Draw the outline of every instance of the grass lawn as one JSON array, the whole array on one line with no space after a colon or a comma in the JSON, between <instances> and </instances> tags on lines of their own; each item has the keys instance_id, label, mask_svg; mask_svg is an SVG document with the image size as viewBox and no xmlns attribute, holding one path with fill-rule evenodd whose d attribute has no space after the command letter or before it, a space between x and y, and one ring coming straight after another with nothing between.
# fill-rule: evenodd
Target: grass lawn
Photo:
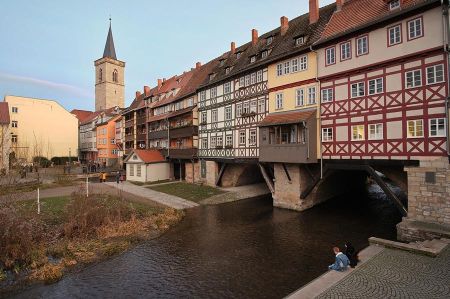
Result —
<instances>
[{"instance_id":1,"label":"grass lawn","mask_svg":"<svg viewBox=\"0 0 450 299\"><path fill-rule=\"evenodd\" d=\"M171 182L170 178L169 180L163 180L151 182L141 182L131 181L127 181L135 185L140 186L146 186L159 184Z\"/></svg>"},{"instance_id":2,"label":"grass lawn","mask_svg":"<svg viewBox=\"0 0 450 299\"><path fill-rule=\"evenodd\" d=\"M191 201L198 202L215 195L221 194L226 192L219 189L208 186L203 186L194 184L184 183L174 183L172 184L162 185L150 187L146 187L156 191L165 193L183 198Z\"/></svg>"}]
</instances>

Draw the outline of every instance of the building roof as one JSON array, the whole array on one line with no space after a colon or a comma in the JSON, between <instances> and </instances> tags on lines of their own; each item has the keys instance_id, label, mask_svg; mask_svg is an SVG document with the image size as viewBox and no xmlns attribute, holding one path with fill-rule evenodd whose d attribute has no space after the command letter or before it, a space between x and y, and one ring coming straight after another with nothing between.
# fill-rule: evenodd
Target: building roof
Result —
<instances>
[{"instance_id":1,"label":"building roof","mask_svg":"<svg viewBox=\"0 0 450 299\"><path fill-rule=\"evenodd\" d=\"M111 27L111 22L109 28L109 29L103 55L103 58L107 58L105 57L111 58L115 60L117 60L114 44L112 32Z\"/></svg>"},{"instance_id":2,"label":"building roof","mask_svg":"<svg viewBox=\"0 0 450 299\"><path fill-rule=\"evenodd\" d=\"M103 113L106 116L112 116L117 115L118 111L117 113L116 107L112 107L110 108L93 112L87 117L82 121L80 121L80 125L84 125L89 123L95 120L96 118L97 117Z\"/></svg>"},{"instance_id":3,"label":"building roof","mask_svg":"<svg viewBox=\"0 0 450 299\"><path fill-rule=\"evenodd\" d=\"M346 0L340 9L336 10L329 21L320 39L317 44L323 43L332 39L337 38L356 31L375 23L379 24L381 20L404 14L410 11L428 4L441 2L438 0L401 0L401 8L390 10L389 7L389 1L385 0Z\"/></svg>"},{"instance_id":4,"label":"building roof","mask_svg":"<svg viewBox=\"0 0 450 299\"><path fill-rule=\"evenodd\" d=\"M160 151L156 150L144 150L134 149L132 153L128 156L124 162L128 162L135 153L143 162L147 164L152 163L165 162L166 160L164 156L162 155Z\"/></svg>"},{"instance_id":5,"label":"building roof","mask_svg":"<svg viewBox=\"0 0 450 299\"><path fill-rule=\"evenodd\" d=\"M332 3L319 9L319 18L317 22L310 24L309 17L309 13L304 14L289 21L287 31L283 36L281 33L281 26L260 36L254 45L251 41L237 48L234 53L228 51L216 59L223 62L210 72L215 75L213 79L208 78L202 83L200 87L204 87L252 70L268 65L287 56L291 56L301 52L310 51L310 46L319 39L329 20L336 8L336 4ZM301 45L295 45L295 38L304 36L305 42ZM262 58L262 53L268 50L268 54L266 58ZM270 36L274 40L268 45L267 40ZM250 58L256 55L256 61L251 63ZM229 74L225 73L227 68L230 68ZM238 60L236 53L241 53Z\"/></svg>"},{"instance_id":6,"label":"building roof","mask_svg":"<svg viewBox=\"0 0 450 299\"><path fill-rule=\"evenodd\" d=\"M9 107L7 102L0 102L0 124L9 124L10 122L10 120Z\"/></svg>"},{"instance_id":7,"label":"building roof","mask_svg":"<svg viewBox=\"0 0 450 299\"><path fill-rule=\"evenodd\" d=\"M91 111L75 109L70 112L70 113L75 115L78 119L80 123L87 119L89 117L95 112Z\"/></svg>"},{"instance_id":8,"label":"building roof","mask_svg":"<svg viewBox=\"0 0 450 299\"><path fill-rule=\"evenodd\" d=\"M310 110L300 110L285 112L273 113L266 116L258 125L261 127L277 125L286 124L293 124L308 120L316 115L316 109L312 109Z\"/></svg>"}]
</instances>

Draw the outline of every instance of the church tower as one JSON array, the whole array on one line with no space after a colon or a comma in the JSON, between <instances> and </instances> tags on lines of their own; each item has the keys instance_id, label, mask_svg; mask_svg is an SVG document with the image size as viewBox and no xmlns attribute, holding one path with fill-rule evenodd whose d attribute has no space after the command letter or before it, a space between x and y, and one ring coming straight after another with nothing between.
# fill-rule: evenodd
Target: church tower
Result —
<instances>
[{"instance_id":1,"label":"church tower","mask_svg":"<svg viewBox=\"0 0 450 299\"><path fill-rule=\"evenodd\" d=\"M118 105L120 108L124 108L124 91L125 87L124 80L124 73L125 63L117 59L114 44L111 26L111 19L110 22L110 26L104 50L103 57L94 62L95 68L95 110L97 111L110 108Z\"/></svg>"}]
</instances>

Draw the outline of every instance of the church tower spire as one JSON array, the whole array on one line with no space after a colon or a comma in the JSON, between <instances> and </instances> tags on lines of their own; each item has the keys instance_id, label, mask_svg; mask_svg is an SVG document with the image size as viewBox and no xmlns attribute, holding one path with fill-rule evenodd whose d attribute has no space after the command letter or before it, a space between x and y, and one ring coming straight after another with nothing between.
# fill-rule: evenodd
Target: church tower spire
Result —
<instances>
[{"instance_id":1,"label":"church tower spire","mask_svg":"<svg viewBox=\"0 0 450 299\"><path fill-rule=\"evenodd\" d=\"M103 54L103 57L94 62L96 72L95 87L95 110L98 111L117 106L124 109L124 91L125 87L124 74L125 62L121 61L117 59L111 26L111 17L110 20L109 29Z\"/></svg>"}]
</instances>

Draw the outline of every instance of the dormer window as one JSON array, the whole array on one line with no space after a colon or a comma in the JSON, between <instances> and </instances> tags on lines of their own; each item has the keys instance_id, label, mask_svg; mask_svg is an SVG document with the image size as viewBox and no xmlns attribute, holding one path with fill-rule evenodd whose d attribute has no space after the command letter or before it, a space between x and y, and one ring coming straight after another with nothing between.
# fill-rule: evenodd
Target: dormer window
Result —
<instances>
[{"instance_id":1,"label":"dormer window","mask_svg":"<svg viewBox=\"0 0 450 299\"><path fill-rule=\"evenodd\" d=\"M252 63L256 62L256 56L254 55L250 57L250 63Z\"/></svg>"},{"instance_id":2,"label":"dormer window","mask_svg":"<svg viewBox=\"0 0 450 299\"><path fill-rule=\"evenodd\" d=\"M239 59L240 58L242 53L241 52L237 52L236 55L236 59Z\"/></svg>"},{"instance_id":3,"label":"dormer window","mask_svg":"<svg viewBox=\"0 0 450 299\"><path fill-rule=\"evenodd\" d=\"M304 37L302 36L295 38L295 45L298 46L303 45L304 43Z\"/></svg>"},{"instance_id":4,"label":"dormer window","mask_svg":"<svg viewBox=\"0 0 450 299\"><path fill-rule=\"evenodd\" d=\"M262 52L261 55L261 56L263 59L267 57L269 53L268 54L268 50L266 50Z\"/></svg>"},{"instance_id":5,"label":"dormer window","mask_svg":"<svg viewBox=\"0 0 450 299\"><path fill-rule=\"evenodd\" d=\"M400 0L393 0L389 2L389 9L392 10L399 8L400 8Z\"/></svg>"},{"instance_id":6,"label":"dormer window","mask_svg":"<svg viewBox=\"0 0 450 299\"><path fill-rule=\"evenodd\" d=\"M229 75L227 74L229 74L231 69L229 68L231 67L227 67L225 70L225 74Z\"/></svg>"},{"instance_id":7,"label":"dormer window","mask_svg":"<svg viewBox=\"0 0 450 299\"><path fill-rule=\"evenodd\" d=\"M272 44L273 40L273 36L271 36L267 38L266 43L268 45Z\"/></svg>"},{"instance_id":8,"label":"dormer window","mask_svg":"<svg viewBox=\"0 0 450 299\"><path fill-rule=\"evenodd\" d=\"M209 73L209 79L210 81L214 79L215 77L215 73L211 73L210 75Z\"/></svg>"},{"instance_id":9,"label":"dormer window","mask_svg":"<svg viewBox=\"0 0 450 299\"><path fill-rule=\"evenodd\" d=\"M220 62L220 66L223 66L225 64L225 60L223 59L221 59Z\"/></svg>"}]
</instances>

